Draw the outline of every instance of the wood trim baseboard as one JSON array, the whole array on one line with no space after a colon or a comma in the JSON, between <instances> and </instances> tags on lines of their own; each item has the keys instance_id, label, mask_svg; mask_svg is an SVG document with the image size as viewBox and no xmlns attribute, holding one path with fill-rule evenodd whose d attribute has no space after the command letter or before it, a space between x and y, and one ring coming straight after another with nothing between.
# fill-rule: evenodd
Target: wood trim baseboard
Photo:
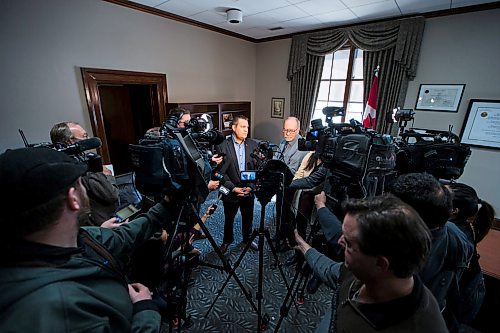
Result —
<instances>
[{"instance_id":1,"label":"wood trim baseboard","mask_svg":"<svg viewBox=\"0 0 500 333\"><path fill-rule=\"evenodd\" d=\"M496 218L495 218L493 223L492 228L500 231L500 219Z\"/></svg>"}]
</instances>

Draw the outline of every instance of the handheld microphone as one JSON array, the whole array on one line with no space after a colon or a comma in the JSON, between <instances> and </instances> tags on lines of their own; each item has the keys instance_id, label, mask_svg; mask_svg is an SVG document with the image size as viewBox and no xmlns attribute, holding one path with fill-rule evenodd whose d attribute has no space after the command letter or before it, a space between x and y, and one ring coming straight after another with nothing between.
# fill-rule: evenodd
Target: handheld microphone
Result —
<instances>
[{"instance_id":1,"label":"handheld microphone","mask_svg":"<svg viewBox=\"0 0 500 333\"><path fill-rule=\"evenodd\" d=\"M69 155L72 155L79 154L85 151L93 149L98 148L101 146L101 141L99 138L96 137L92 138L81 140L73 144L67 146L57 150L63 152Z\"/></svg>"},{"instance_id":2,"label":"handheld microphone","mask_svg":"<svg viewBox=\"0 0 500 333\"><path fill-rule=\"evenodd\" d=\"M219 194L218 199L222 198L223 195L228 195L231 191L227 188L223 186L220 186L218 190L219 192Z\"/></svg>"}]
</instances>

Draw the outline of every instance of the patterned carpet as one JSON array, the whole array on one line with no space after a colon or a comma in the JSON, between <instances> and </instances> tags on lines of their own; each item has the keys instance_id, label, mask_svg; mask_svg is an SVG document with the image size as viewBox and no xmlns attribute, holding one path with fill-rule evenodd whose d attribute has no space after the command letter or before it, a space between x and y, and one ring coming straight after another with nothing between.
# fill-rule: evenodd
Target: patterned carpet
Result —
<instances>
[{"instance_id":1,"label":"patterned carpet","mask_svg":"<svg viewBox=\"0 0 500 333\"><path fill-rule=\"evenodd\" d=\"M191 316L192 326L188 328L183 328L182 332L257 332L257 314L234 279L230 279L208 316L205 318L206 313L227 277L228 273L199 264L193 271L192 276L194 283L188 290L187 301L187 314ZM313 332L329 305L331 294L328 288L322 285L316 293L310 296L305 290L305 303L297 306L298 312L293 305L281 324L278 332ZM285 283L278 268L273 268L274 259L267 240L264 245L263 256L263 298L262 303L263 313L270 317L267 332L274 332L280 316L280 309L287 293ZM252 296L255 306L257 307L256 295L258 283L258 272L259 252L249 250L243 258L240 265L236 270L236 274ZM206 225L217 244L221 243L223 231L223 208L220 202L215 213L207 220ZM235 241L229 248L225 257L232 263L236 262L244 247L241 243L241 217L238 212L235 222ZM202 251L201 261L221 266L221 261L207 239L199 241L195 241L195 246ZM265 218L265 224L270 230L272 236L274 232L274 202L270 202L266 207ZM256 199L254 215L254 228L258 228L260 220L261 206ZM283 265L283 270L289 284L291 284L296 268ZM294 251L278 253L279 260L283 263ZM216 200L215 196L211 195L203 206L201 211ZM171 329L165 324L161 332L167 332Z\"/></svg>"}]
</instances>

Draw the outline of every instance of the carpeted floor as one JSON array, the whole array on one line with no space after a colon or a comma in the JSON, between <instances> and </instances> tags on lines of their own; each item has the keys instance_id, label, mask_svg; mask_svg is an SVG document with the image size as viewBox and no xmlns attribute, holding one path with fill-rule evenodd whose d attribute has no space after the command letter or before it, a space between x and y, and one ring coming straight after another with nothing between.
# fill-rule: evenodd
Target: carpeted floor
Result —
<instances>
[{"instance_id":1,"label":"carpeted floor","mask_svg":"<svg viewBox=\"0 0 500 333\"><path fill-rule=\"evenodd\" d=\"M182 332L256 332L258 318L257 314L234 279L232 277L206 318L207 311L227 277L228 273L198 264L192 274L195 283L189 288L187 296L187 314L191 316L192 326L188 328L183 328ZM317 324L321 319L330 302L331 293L327 287L322 285L316 293L311 295L305 291L305 304L290 307L289 315L284 318L278 332L313 332ZM263 297L262 301L263 315L269 316L268 332L274 332L280 316L280 309L287 293L287 289L279 269L273 267L275 261L267 241L265 241L263 252ZM257 308L256 294L258 283L258 271L259 255L258 251L249 250L242 259L240 265L236 270L236 274L250 295ZM223 208L221 202L216 211L206 224L217 245L221 244L223 229ZM225 256L233 265L236 261L245 247L241 243L241 218L239 212L235 221L235 241L229 248ZM220 265L221 261L207 239L200 241L195 241L195 246L202 251L201 261L213 264ZM274 201L266 205L265 224L269 229L272 236L274 233ZM288 284L291 284L295 271L295 266L290 267L281 265ZM261 204L256 199L254 217L254 228L258 228L260 220ZM277 253L280 262L284 263L293 251ZM216 198L212 194L203 206L201 212L210 204L214 202ZM165 324L161 331L166 332L171 328Z\"/></svg>"},{"instance_id":2,"label":"carpeted floor","mask_svg":"<svg viewBox=\"0 0 500 333\"><path fill-rule=\"evenodd\" d=\"M257 314L234 279L232 278L220 294L211 311L206 313L229 275L225 272L198 264L191 275L193 282L187 293L187 315L190 316L192 325L188 327L181 327L181 332L257 332ZM304 303L290 308L279 327L279 332L314 332L315 328L329 307L331 299L331 292L328 287L321 285L317 292L311 295L304 291ZM269 246L266 240L263 251L263 287L262 314L270 317L267 332L275 332L280 318L280 313L287 291L284 280L281 276L279 269L275 268L275 261ZM257 308L256 294L258 283L258 275L259 253L249 250L242 259L240 266L236 269L236 273ZM234 228L235 241L229 248L225 256L233 265L245 248L241 243L241 217L238 212ZM221 244L224 218L222 203L219 203L218 208L206 225L217 244ZM120 189L122 206L132 203L137 203L140 199L130 181L130 174L122 179L117 178ZM216 265L221 265L221 260L214 251L208 240L195 241L195 246L202 251L201 261ZM273 236L274 232L274 202L270 202L266 207L265 216L265 225ZM254 213L254 229L260 226L261 204L256 199ZM291 284L296 271L294 266L290 267L282 265L287 283ZM209 205L215 202L217 193L213 192L202 207L200 212L204 212ZM163 323L162 333L180 331L167 323ZM280 262L284 263L293 251L277 253ZM460 329L460 333L479 333L479 331L464 325Z\"/></svg>"}]
</instances>

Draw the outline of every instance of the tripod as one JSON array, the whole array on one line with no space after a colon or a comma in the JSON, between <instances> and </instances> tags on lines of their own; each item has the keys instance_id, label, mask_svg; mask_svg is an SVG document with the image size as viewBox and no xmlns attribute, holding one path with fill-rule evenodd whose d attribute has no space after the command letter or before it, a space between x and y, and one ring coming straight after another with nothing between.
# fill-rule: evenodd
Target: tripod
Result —
<instances>
[{"instance_id":1,"label":"tripod","mask_svg":"<svg viewBox=\"0 0 500 333\"><path fill-rule=\"evenodd\" d=\"M290 308L293 304L295 305L298 313L300 313L296 305L298 304L303 304L304 298L304 290L306 286L308 280L311 274L311 270L305 262L305 258L301 257L298 261L296 265L296 272L294 276L290 287L280 308L280 317L273 332L278 332L284 318L288 316ZM312 230L318 228L318 226L311 225L311 231L308 236L306 240L309 243L316 231Z\"/></svg>"},{"instance_id":2,"label":"tripod","mask_svg":"<svg viewBox=\"0 0 500 333\"><path fill-rule=\"evenodd\" d=\"M256 195L261 205L261 210L259 227L258 229L254 229L248 242L232 268L234 272L237 269L245 255L248 251L252 243L257 236L259 236L258 247L259 256L258 285L256 296L257 302L257 307L255 310L258 316L257 333L267 329L269 321L269 315L265 314L262 314L263 285L264 255L263 249L264 247L264 239L266 239L271 250L275 262L285 283L287 290L291 290L278 257L276 250L272 244L270 234L268 228L265 227L265 213L267 204L269 203L273 194L260 189L256 191ZM228 276L219 290L217 295L207 312L205 316L206 318L230 280L231 276Z\"/></svg>"},{"instance_id":3,"label":"tripod","mask_svg":"<svg viewBox=\"0 0 500 333\"><path fill-rule=\"evenodd\" d=\"M183 211L189 211L189 218L194 219L190 222L198 223L205 234L207 239L222 262L223 266L205 263L199 263L206 266L220 270L228 273L228 278L233 277L236 282L244 294L247 300L255 311L257 311L257 307L252 299L252 295L244 286L227 259L224 256L208 229L205 225L203 220L198 216L197 211L193 203L185 200L181 203L179 217L176 223L175 228L170 245L166 247L164 258L173 256L171 249L173 243L180 223L179 221ZM190 324L190 318L186 316L187 292L189 273L189 268L184 256L183 251L184 244L181 245L181 255L174 256L180 260L182 269L179 275L181 278L181 285L178 300L176 300L177 308L177 318L185 321L186 325ZM181 326L179 321L178 329L180 333ZM166 303L169 303L164 299L162 300Z\"/></svg>"}]
</instances>

